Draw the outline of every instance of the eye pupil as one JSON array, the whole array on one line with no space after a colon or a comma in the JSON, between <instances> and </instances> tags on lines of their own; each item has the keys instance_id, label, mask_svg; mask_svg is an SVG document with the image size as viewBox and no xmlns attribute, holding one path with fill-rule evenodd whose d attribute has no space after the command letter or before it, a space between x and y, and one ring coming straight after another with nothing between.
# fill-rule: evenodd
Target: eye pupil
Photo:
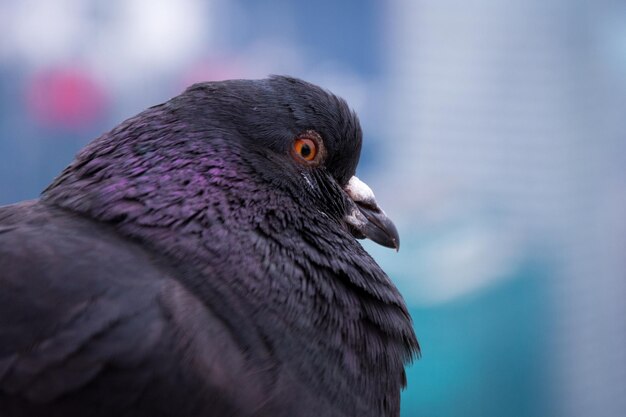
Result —
<instances>
[{"instance_id":1,"label":"eye pupil","mask_svg":"<svg viewBox=\"0 0 626 417\"><path fill-rule=\"evenodd\" d=\"M315 164L319 163L318 142L312 138L305 136L300 136L295 138L292 149L292 156L295 157L298 162L304 162L310 165L311 164L315 165Z\"/></svg>"}]
</instances>

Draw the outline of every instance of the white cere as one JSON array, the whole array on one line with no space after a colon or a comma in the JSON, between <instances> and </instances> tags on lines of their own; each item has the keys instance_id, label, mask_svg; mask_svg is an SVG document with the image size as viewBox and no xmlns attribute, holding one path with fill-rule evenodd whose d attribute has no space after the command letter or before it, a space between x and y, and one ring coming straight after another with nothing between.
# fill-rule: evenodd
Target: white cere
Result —
<instances>
[{"instance_id":1,"label":"white cere","mask_svg":"<svg viewBox=\"0 0 626 417\"><path fill-rule=\"evenodd\" d=\"M352 176L349 181L345 188L346 193L356 202L360 202L371 205L376 205L376 202L374 194L370 187L355 176Z\"/></svg>"}]
</instances>

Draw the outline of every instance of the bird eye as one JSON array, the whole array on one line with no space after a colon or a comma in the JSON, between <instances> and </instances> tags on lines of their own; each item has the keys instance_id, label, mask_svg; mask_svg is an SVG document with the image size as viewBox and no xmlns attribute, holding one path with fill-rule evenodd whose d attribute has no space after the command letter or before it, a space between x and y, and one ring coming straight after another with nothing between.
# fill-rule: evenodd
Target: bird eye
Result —
<instances>
[{"instance_id":1,"label":"bird eye","mask_svg":"<svg viewBox=\"0 0 626 417\"><path fill-rule=\"evenodd\" d=\"M313 161L317 153L317 147L316 143L312 140L307 138L297 138L294 142L294 149L297 155L303 159L307 161Z\"/></svg>"},{"instance_id":2,"label":"bird eye","mask_svg":"<svg viewBox=\"0 0 626 417\"><path fill-rule=\"evenodd\" d=\"M314 161L318 153L318 148L317 143L313 140L309 138L303 137L299 137L294 140L293 146L293 150L296 156L308 162Z\"/></svg>"}]
</instances>

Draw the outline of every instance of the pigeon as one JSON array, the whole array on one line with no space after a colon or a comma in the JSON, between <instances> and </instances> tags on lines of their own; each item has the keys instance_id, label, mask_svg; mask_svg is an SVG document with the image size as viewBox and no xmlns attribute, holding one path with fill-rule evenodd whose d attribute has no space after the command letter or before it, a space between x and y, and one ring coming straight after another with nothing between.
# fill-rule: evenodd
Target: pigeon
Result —
<instances>
[{"instance_id":1,"label":"pigeon","mask_svg":"<svg viewBox=\"0 0 626 417\"><path fill-rule=\"evenodd\" d=\"M378 204L371 189L355 175L362 143L362 131L357 117L344 100L315 85L286 75L257 80L234 80L198 83L167 102L149 108L89 143L37 199L0 208L0 416L9 417L133 416L336 417L399 416L401 391L406 384L405 367L419 355L419 347L405 302L396 287L356 239L368 238L390 248L399 248L398 231Z\"/></svg>"}]
</instances>

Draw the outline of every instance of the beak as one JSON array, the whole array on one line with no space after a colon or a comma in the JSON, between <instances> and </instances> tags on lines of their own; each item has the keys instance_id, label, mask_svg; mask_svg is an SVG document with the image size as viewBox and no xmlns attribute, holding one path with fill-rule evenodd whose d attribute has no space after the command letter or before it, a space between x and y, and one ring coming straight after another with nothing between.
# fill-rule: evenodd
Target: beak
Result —
<instances>
[{"instance_id":1,"label":"beak","mask_svg":"<svg viewBox=\"0 0 626 417\"><path fill-rule=\"evenodd\" d=\"M344 219L348 225L352 234L358 239L368 238L377 243L383 246L399 250L399 236L395 226L378 205L375 199L374 194L369 187L354 175L343 189L355 204L352 210Z\"/></svg>"}]
</instances>

